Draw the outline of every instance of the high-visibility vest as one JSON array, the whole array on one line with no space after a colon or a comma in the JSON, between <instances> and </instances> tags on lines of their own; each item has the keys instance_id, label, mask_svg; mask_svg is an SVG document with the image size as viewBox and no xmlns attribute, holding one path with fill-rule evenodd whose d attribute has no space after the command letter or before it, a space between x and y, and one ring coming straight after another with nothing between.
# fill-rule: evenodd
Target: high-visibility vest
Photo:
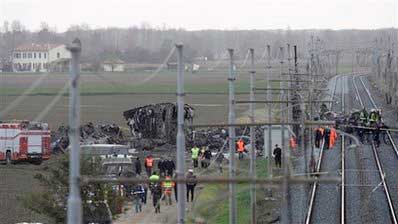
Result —
<instances>
[{"instance_id":1,"label":"high-visibility vest","mask_svg":"<svg viewBox=\"0 0 398 224\"><path fill-rule=\"evenodd\" d=\"M170 190L173 186L173 183L170 179L170 177L166 177L165 181L162 183L163 187L166 188L170 188Z\"/></svg>"},{"instance_id":2,"label":"high-visibility vest","mask_svg":"<svg viewBox=\"0 0 398 224\"><path fill-rule=\"evenodd\" d=\"M329 146L329 148L332 148L334 146L336 138L337 138L337 134L335 129L333 128L331 128L330 131Z\"/></svg>"},{"instance_id":3,"label":"high-visibility vest","mask_svg":"<svg viewBox=\"0 0 398 224\"><path fill-rule=\"evenodd\" d=\"M377 114L373 112L374 113L371 113L370 117L370 121L375 122L377 119Z\"/></svg>"},{"instance_id":4,"label":"high-visibility vest","mask_svg":"<svg viewBox=\"0 0 398 224\"><path fill-rule=\"evenodd\" d=\"M145 163L146 161L146 166L151 168L152 166L153 168L153 158L146 158Z\"/></svg>"},{"instance_id":5,"label":"high-visibility vest","mask_svg":"<svg viewBox=\"0 0 398 224\"><path fill-rule=\"evenodd\" d=\"M149 178L150 182L154 182L159 180L161 178L157 175L151 175Z\"/></svg>"},{"instance_id":6,"label":"high-visibility vest","mask_svg":"<svg viewBox=\"0 0 398 224\"><path fill-rule=\"evenodd\" d=\"M291 139L290 137L289 144L290 148L295 149L297 145L296 142L295 138L293 136Z\"/></svg>"},{"instance_id":7,"label":"high-visibility vest","mask_svg":"<svg viewBox=\"0 0 398 224\"><path fill-rule=\"evenodd\" d=\"M239 140L237 143L238 148L238 152L243 152L244 150L244 144L243 140Z\"/></svg>"},{"instance_id":8,"label":"high-visibility vest","mask_svg":"<svg viewBox=\"0 0 398 224\"><path fill-rule=\"evenodd\" d=\"M191 149L192 155L192 159L197 159L199 155L199 148L195 147Z\"/></svg>"},{"instance_id":9,"label":"high-visibility vest","mask_svg":"<svg viewBox=\"0 0 398 224\"><path fill-rule=\"evenodd\" d=\"M360 119L366 119L366 115L362 110L360 113Z\"/></svg>"}]
</instances>

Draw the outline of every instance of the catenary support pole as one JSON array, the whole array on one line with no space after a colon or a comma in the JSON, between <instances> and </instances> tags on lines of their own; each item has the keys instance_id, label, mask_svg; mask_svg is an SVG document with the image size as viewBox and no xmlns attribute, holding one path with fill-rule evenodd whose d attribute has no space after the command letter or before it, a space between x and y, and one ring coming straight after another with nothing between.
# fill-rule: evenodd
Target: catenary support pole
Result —
<instances>
[{"instance_id":1,"label":"catenary support pole","mask_svg":"<svg viewBox=\"0 0 398 224\"><path fill-rule=\"evenodd\" d=\"M229 74L228 80L229 84L229 111L228 122L231 124L235 122L235 95L234 91L235 91L234 83L235 79L234 56L234 49L228 49L229 57L230 57ZM236 174L235 155L235 148L236 150L235 141L235 127L229 127L229 148L230 152L229 171L229 178L235 178ZM230 183L229 186L229 224L236 224L237 222L236 196L236 186L234 183Z\"/></svg>"},{"instance_id":2,"label":"catenary support pole","mask_svg":"<svg viewBox=\"0 0 398 224\"><path fill-rule=\"evenodd\" d=\"M272 125L268 125L267 131L268 133L268 148L267 146L268 152L267 171L269 178L273 178L272 161ZM270 83L271 69L271 49L270 45L267 45L267 67L266 71L267 81L267 88L270 89L271 87ZM265 104L268 108L268 122L272 122L272 109L271 104ZM267 93L267 101L271 100L271 97L272 91L268 90ZM272 197L272 190L270 186L268 188L268 197Z\"/></svg>"},{"instance_id":3,"label":"catenary support pole","mask_svg":"<svg viewBox=\"0 0 398 224\"><path fill-rule=\"evenodd\" d=\"M71 145L69 167L70 171L69 178L69 193L67 205L67 224L82 224L82 204L80 192L80 135L79 131L80 121L80 103L79 80L79 65L81 50L81 43L79 39L75 39L67 49L72 53L70 68L70 89L69 112L69 140Z\"/></svg>"},{"instance_id":4,"label":"catenary support pole","mask_svg":"<svg viewBox=\"0 0 398 224\"><path fill-rule=\"evenodd\" d=\"M280 118L281 122L281 140L282 156L283 160L282 164L283 168L283 174L284 174L282 186L282 199L281 204L282 202L281 211L281 223L288 224L290 223L289 219L288 202L288 193L289 185L288 181L289 175L289 170L288 165L289 163L288 150L285 144L285 112L285 108L284 110L285 104L284 103L280 104L281 110ZM284 58L283 51L283 47L280 47L280 74L282 78ZM283 90L281 90L281 100L283 100L285 96L285 94ZM284 81L283 83L281 83L283 89L284 85Z\"/></svg>"},{"instance_id":5,"label":"catenary support pole","mask_svg":"<svg viewBox=\"0 0 398 224\"><path fill-rule=\"evenodd\" d=\"M250 175L252 178L256 178L256 135L255 128L257 127L251 126L250 129L250 146L251 144L250 153ZM255 86L255 79L254 56L254 49L249 49L250 53L251 64L250 79L250 100L253 101L255 100L254 90ZM256 218L256 186L255 184L251 184L250 199L251 197L251 222L252 224L256 224L257 223ZM254 103L250 103L250 122L254 123L255 121L255 105Z\"/></svg>"},{"instance_id":6,"label":"catenary support pole","mask_svg":"<svg viewBox=\"0 0 398 224\"><path fill-rule=\"evenodd\" d=\"M177 104L178 110L177 121L178 126L177 139L176 138L177 144L177 152L176 159L177 163L176 176L178 178L184 178L185 164L185 144L184 121L184 77L183 48L183 44L176 44L177 51L178 55L178 63L177 86ZM177 183L177 198L179 199L177 203L177 219L178 217L177 223L181 224L185 223L185 208L186 186L184 183Z\"/></svg>"}]
</instances>

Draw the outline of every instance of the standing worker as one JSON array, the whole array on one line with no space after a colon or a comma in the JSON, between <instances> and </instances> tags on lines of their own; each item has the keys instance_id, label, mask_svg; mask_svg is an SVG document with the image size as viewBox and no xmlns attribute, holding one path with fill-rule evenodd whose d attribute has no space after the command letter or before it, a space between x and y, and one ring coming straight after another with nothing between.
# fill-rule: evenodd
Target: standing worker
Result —
<instances>
[{"instance_id":1,"label":"standing worker","mask_svg":"<svg viewBox=\"0 0 398 224\"><path fill-rule=\"evenodd\" d=\"M201 168L206 168L205 165L206 167L204 155L206 150L206 148L207 147L203 146L202 147L199 154L200 160Z\"/></svg>"},{"instance_id":2,"label":"standing worker","mask_svg":"<svg viewBox=\"0 0 398 224\"><path fill-rule=\"evenodd\" d=\"M135 170L135 171L137 175L141 175L142 168L141 167L141 162L139 158L140 157L137 157L135 163L134 162Z\"/></svg>"},{"instance_id":3,"label":"standing worker","mask_svg":"<svg viewBox=\"0 0 398 224\"><path fill-rule=\"evenodd\" d=\"M207 147L204 153L204 156L205 168L208 168L210 165L210 163L212 156L210 149Z\"/></svg>"},{"instance_id":4,"label":"standing worker","mask_svg":"<svg viewBox=\"0 0 398 224\"><path fill-rule=\"evenodd\" d=\"M243 159L243 153L245 149L245 145L243 140L242 139L241 137L236 144L237 144L237 148L239 155L239 160Z\"/></svg>"},{"instance_id":5,"label":"standing worker","mask_svg":"<svg viewBox=\"0 0 398 224\"><path fill-rule=\"evenodd\" d=\"M160 184L159 183L155 183L152 188L151 192L152 192L153 205L155 209L155 213L160 213L160 200L162 196L162 189Z\"/></svg>"},{"instance_id":6,"label":"standing worker","mask_svg":"<svg viewBox=\"0 0 398 224\"><path fill-rule=\"evenodd\" d=\"M193 167L196 168L198 167L198 161L199 153L199 149L195 144L194 146L191 150L192 156L191 156L193 163Z\"/></svg>"},{"instance_id":7,"label":"standing worker","mask_svg":"<svg viewBox=\"0 0 398 224\"><path fill-rule=\"evenodd\" d=\"M281 163L282 149L277 145L279 144L276 144L274 149L273 151L273 155L275 159L275 165L280 168L281 168Z\"/></svg>"},{"instance_id":8,"label":"standing worker","mask_svg":"<svg viewBox=\"0 0 398 224\"><path fill-rule=\"evenodd\" d=\"M217 158L215 158L217 165L218 163L218 168L220 173L223 173L222 165L224 158L224 153L223 155L222 150L219 150L215 157Z\"/></svg>"},{"instance_id":9,"label":"standing worker","mask_svg":"<svg viewBox=\"0 0 398 224\"><path fill-rule=\"evenodd\" d=\"M145 160L144 166L145 164L146 172L148 177L151 176L153 166L154 160L152 156L153 155L148 155Z\"/></svg>"},{"instance_id":10,"label":"standing worker","mask_svg":"<svg viewBox=\"0 0 398 224\"><path fill-rule=\"evenodd\" d=\"M331 132L329 128L327 126L324 131L324 138L325 142L324 147L325 145L326 149L329 149L330 145L330 136L331 138L330 134Z\"/></svg>"},{"instance_id":11,"label":"standing worker","mask_svg":"<svg viewBox=\"0 0 398 224\"><path fill-rule=\"evenodd\" d=\"M337 134L335 129L333 128L331 128L330 131L329 147L329 149L334 147L336 139L337 139Z\"/></svg>"},{"instance_id":12,"label":"standing worker","mask_svg":"<svg viewBox=\"0 0 398 224\"><path fill-rule=\"evenodd\" d=\"M160 176L165 176L165 162L166 164L165 159L164 161L162 157L158 162L157 164L159 171Z\"/></svg>"},{"instance_id":13,"label":"standing worker","mask_svg":"<svg viewBox=\"0 0 398 224\"><path fill-rule=\"evenodd\" d=\"M186 181L187 193L187 202L189 202L189 199L190 197L192 202L194 199L194 189L196 185L196 177L193 173L193 171L191 168L189 171L188 169L188 174L186 175L187 183ZM191 195L191 197L188 196Z\"/></svg>"},{"instance_id":14,"label":"standing worker","mask_svg":"<svg viewBox=\"0 0 398 224\"><path fill-rule=\"evenodd\" d=\"M170 176L166 176L164 181L162 183L163 190L166 201L166 205L172 205L171 194L172 194L172 190L174 187L175 183L172 181L171 180Z\"/></svg>"}]
</instances>

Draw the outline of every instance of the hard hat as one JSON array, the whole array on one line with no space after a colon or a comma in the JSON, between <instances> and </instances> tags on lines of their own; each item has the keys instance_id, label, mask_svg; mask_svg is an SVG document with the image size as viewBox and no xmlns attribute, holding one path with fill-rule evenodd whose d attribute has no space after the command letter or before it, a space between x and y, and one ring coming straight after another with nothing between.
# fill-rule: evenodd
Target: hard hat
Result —
<instances>
[{"instance_id":1,"label":"hard hat","mask_svg":"<svg viewBox=\"0 0 398 224\"><path fill-rule=\"evenodd\" d=\"M193 173L193 169L189 169L188 172Z\"/></svg>"}]
</instances>

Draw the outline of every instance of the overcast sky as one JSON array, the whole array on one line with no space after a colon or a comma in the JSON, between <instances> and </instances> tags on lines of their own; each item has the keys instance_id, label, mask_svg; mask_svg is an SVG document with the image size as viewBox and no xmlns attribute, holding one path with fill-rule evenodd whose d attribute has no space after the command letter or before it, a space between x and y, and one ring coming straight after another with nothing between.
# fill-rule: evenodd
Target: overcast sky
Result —
<instances>
[{"instance_id":1,"label":"overcast sky","mask_svg":"<svg viewBox=\"0 0 398 224\"><path fill-rule=\"evenodd\" d=\"M5 0L0 0L0 24L4 21L20 20L28 29L35 30L39 29L40 22L45 21L51 26L56 26L58 31L64 31L72 24L87 23L91 28L115 26L120 27L139 26L143 23L147 23L154 27L161 27L165 25L170 28L184 28L189 30L210 29L284 29L288 27L292 29L324 28L337 29L370 29L388 27L397 27L398 21L397 15L398 7L397 0L266 0L132 0Z\"/></svg>"}]
</instances>

